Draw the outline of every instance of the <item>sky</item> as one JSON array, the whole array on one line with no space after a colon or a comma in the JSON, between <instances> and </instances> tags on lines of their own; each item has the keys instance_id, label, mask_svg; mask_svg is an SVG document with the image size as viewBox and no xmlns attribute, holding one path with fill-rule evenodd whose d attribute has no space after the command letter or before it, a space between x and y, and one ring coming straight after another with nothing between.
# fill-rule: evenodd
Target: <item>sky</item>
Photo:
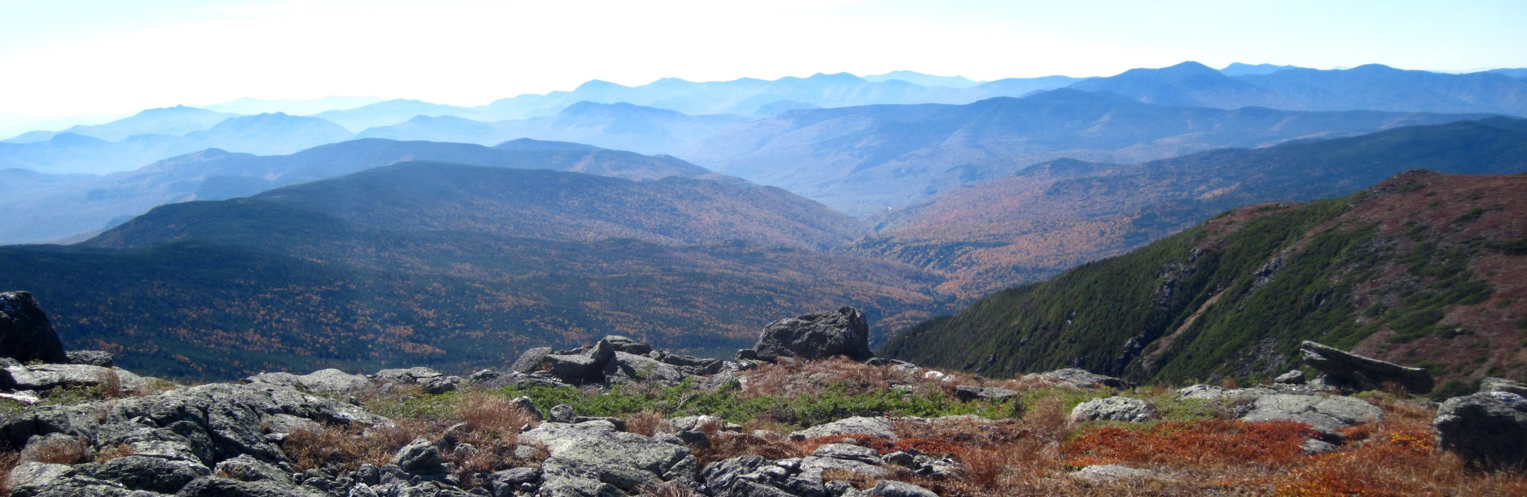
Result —
<instances>
[{"instance_id":1,"label":"sky","mask_svg":"<svg viewBox=\"0 0 1527 497\"><path fill-rule=\"evenodd\" d=\"M1218 68L1233 62L1288 64L1326 69L1380 63L1400 68L1458 72L1527 65L1527 1L1137 1L982 1L772 0L759 2L705 1L400 1L382 0L256 1L0 0L0 123L99 120L157 106L214 104L239 98L303 99L337 95L419 99L457 105L478 105L517 94L567 90L594 78L633 86L666 77L705 81L847 72L863 75L905 70L983 80L1051 75L1106 76L1136 67L1163 67L1192 59Z\"/></svg>"}]
</instances>

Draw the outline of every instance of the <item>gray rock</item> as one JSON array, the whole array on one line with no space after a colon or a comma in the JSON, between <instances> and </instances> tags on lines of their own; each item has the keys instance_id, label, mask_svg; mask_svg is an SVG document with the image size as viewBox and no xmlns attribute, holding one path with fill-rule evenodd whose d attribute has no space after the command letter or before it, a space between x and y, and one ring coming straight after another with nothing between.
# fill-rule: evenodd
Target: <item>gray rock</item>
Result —
<instances>
[{"instance_id":1,"label":"gray rock","mask_svg":"<svg viewBox=\"0 0 1527 497\"><path fill-rule=\"evenodd\" d=\"M422 436L417 438L397 451L392 461L405 471L412 473L430 473L438 471L444 462L441 452L437 446Z\"/></svg>"},{"instance_id":2,"label":"gray rock","mask_svg":"<svg viewBox=\"0 0 1527 497\"><path fill-rule=\"evenodd\" d=\"M1273 383L1284 384L1304 384L1306 380L1304 372L1296 369L1287 372L1275 378Z\"/></svg>"},{"instance_id":3,"label":"gray rock","mask_svg":"<svg viewBox=\"0 0 1527 497\"><path fill-rule=\"evenodd\" d=\"M602 341L606 342L614 351L638 355L646 355L654 350L649 344L632 339L624 336L615 335L605 336Z\"/></svg>"},{"instance_id":4,"label":"gray rock","mask_svg":"<svg viewBox=\"0 0 1527 497\"><path fill-rule=\"evenodd\" d=\"M1128 397L1114 396L1112 397L1090 400L1076 406L1071 413L1070 418L1071 422L1078 422L1098 420L1107 421L1140 422L1156 419L1157 414L1153 408L1145 401Z\"/></svg>"},{"instance_id":5,"label":"gray rock","mask_svg":"<svg viewBox=\"0 0 1527 497\"><path fill-rule=\"evenodd\" d=\"M216 465L215 472L233 479L250 482L266 480L289 484L292 482L290 474L268 463L259 460L247 455L242 455L221 462ZM374 465L370 469L375 470Z\"/></svg>"},{"instance_id":6,"label":"gray rock","mask_svg":"<svg viewBox=\"0 0 1527 497\"><path fill-rule=\"evenodd\" d=\"M797 497L796 495L785 491L768 484L764 483L747 480L738 480L729 490L725 495L729 497Z\"/></svg>"},{"instance_id":7,"label":"gray rock","mask_svg":"<svg viewBox=\"0 0 1527 497\"><path fill-rule=\"evenodd\" d=\"M823 457L836 459L857 461L880 466L882 462L879 452L874 449L857 445L837 443L839 444L825 444L817 448L812 455L816 457Z\"/></svg>"},{"instance_id":8,"label":"gray rock","mask_svg":"<svg viewBox=\"0 0 1527 497\"><path fill-rule=\"evenodd\" d=\"M24 460L13 467L8 476L8 484L13 489L28 487L45 487L53 484L67 475L71 469L69 465L45 463Z\"/></svg>"},{"instance_id":9,"label":"gray rock","mask_svg":"<svg viewBox=\"0 0 1527 497\"><path fill-rule=\"evenodd\" d=\"M878 478L886 475L886 470L882 468L878 457L874 464L856 460L827 457L809 456L801 459L800 468L803 477L821 481L823 472L830 469L838 469L857 474L861 474Z\"/></svg>"},{"instance_id":10,"label":"gray rock","mask_svg":"<svg viewBox=\"0 0 1527 497\"><path fill-rule=\"evenodd\" d=\"M1378 420L1382 418L1383 413L1380 408L1359 399L1341 396L1329 396L1291 395L1280 394L1257 397L1251 410L1240 419L1249 422L1276 421L1291 421L1302 422L1320 431L1333 431L1337 429Z\"/></svg>"},{"instance_id":11,"label":"gray rock","mask_svg":"<svg viewBox=\"0 0 1527 497\"><path fill-rule=\"evenodd\" d=\"M1109 481L1129 479L1156 478L1160 475L1152 471L1133 468L1126 466L1109 464L1111 465L1095 465L1086 467L1072 474L1079 478L1096 481Z\"/></svg>"},{"instance_id":12,"label":"gray rock","mask_svg":"<svg viewBox=\"0 0 1527 497\"><path fill-rule=\"evenodd\" d=\"M354 486L347 495L347 497L379 497L377 493L366 484L362 483Z\"/></svg>"},{"instance_id":13,"label":"gray rock","mask_svg":"<svg viewBox=\"0 0 1527 497\"><path fill-rule=\"evenodd\" d=\"M444 376L426 379L422 383L424 393L433 395L437 395L456 390L459 385L465 381L460 377L452 375L453 376Z\"/></svg>"},{"instance_id":14,"label":"gray rock","mask_svg":"<svg viewBox=\"0 0 1527 497\"><path fill-rule=\"evenodd\" d=\"M836 311L817 312L775 321L766 326L754 350L759 359L774 360L783 357L790 357L812 360L842 355L857 361L867 360L874 355L868 348L868 325L861 312L851 307L843 307Z\"/></svg>"},{"instance_id":15,"label":"gray rock","mask_svg":"<svg viewBox=\"0 0 1527 497\"><path fill-rule=\"evenodd\" d=\"M768 462L764 458L754 455L748 455L714 462L707 465L701 474L705 484L714 495L726 495L741 476L752 473Z\"/></svg>"},{"instance_id":16,"label":"gray rock","mask_svg":"<svg viewBox=\"0 0 1527 497\"><path fill-rule=\"evenodd\" d=\"M129 382L141 384L143 380L136 375L112 368L77 364L41 364L7 368L16 390L27 390L44 391L62 387L84 387L99 386L113 379L125 390Z\"/></svg>"},{"instance_id":17,"label":"gray rock","mask_svg":"<svg viewBox=\"0 0 1527 497\"><path fill-rule=\"evenodd\" d=\"M294 387L300 387L314 392L351 393L363 390L371 386L371 380L361 375L348 374L336 369L330 368L303 375L297 375L283 372L258 374L245 379L249 383L258 383Z\"/></svg>"},{"instance_id":18,"label":"gray rock","mask_svg":"<svg viewBox=\"0 0 1527 497\"><path fill-rule=\"evenodd\" d=\"M213 476L198 479L185 486L177 493L175 497L326 497L325 494L310 488L285 484L269 481L246 482Z\"/></svg>"},{"instance_id":19,"label":"gray rock","mask_svg":"<svg viewBox=\"0 0 1527 497\"><path fill-rule=\"evenodd\" d=\"M1050 379L1072 384L1078 388L1088 388L1103 387L1123 389L1128 387L1128 383L1118 378L1093 373L1077 368L1067 368L1058 370L1036 374L1035 377Z\"/></svg>"},{"instance_id":20,"label":"gray rock","mask_svg":"<svg viewBox=\"0 0 1527 497\"><path fill-rule=\"evenodd\" d=\"M959 400L967 402L977 400L1004 400L1016 396L1017 392L1006 389L990 387L979 387L962 385L956 387L956 396Z\"/></svg>"},{"instance_id":21,"label":"gray rock","mask_svg":"<svg viewBox=\"0 0 1527 497\"><path fill-rule=\"evenodd\" d=\"M894 421L881 417L851 417L797 431L790 434L790 440L802 440L816 438L857 434L868 435L891 440L899 439L893 431Z\"/></svg>"},{"instance_id":22,"label":"gray rock","mask_svg":"<svg viewBox=\"0 0 1527 497\"><path fill-rule=\"evenodd\" d=\"M606 363L603 373L606 381L613 384L618 383L633 383L637 381L647 381L667 385L677 384L683 380L685 376L676 366L659 361L646 356L623 352L615 352L613 359Z\"/></svg>"},{"instance_id":23,"label":"gray rock","mask_svg":"<svg viewBox=\"0 0 1527 497\"><path fill-rule=\"evenodd\" d=\"M510 372L529 373L539 370L547 356L551 354L553 349L550 347L536 347L527 350L521 354L514 364L510 367Z\"/></svg>"},{"instance_id":24,"label":"gray rock","mask_svg":"<svg viewBox=\"0 0 1527 497\"><path fill-rule=\"evenodd\" d=\"M1527 398L1511 392L1491 391L1449 399L1442 404L1434 421L1436 432L1436 444L1439 448L1456 452L1473 466L1491 470L1507 469L1516 470L1527 469Z\"/></svg>"},{"instance_id":25,"label":"gray rock","mask_svg":"<svg viewBox=\"0 0 1527 497\"><path fill-rule=\"evenodd\" d=\"M880 459L887 464L892 464L905 467L913 468L917 468L916 456L910 453L902 451L897 451L885 455Z\"/></svg>"},{"instance_id":26,"label":"gray rock","mask_svg":"<svg viewBox=\"0 0 1527 497\"><path fill-rule=\"evenodd\" d=\"M1481 380L1479 392L1505 392L1523 396L1527 396L1527 385L1516 381L1502 378L1487 377Z\"/></svg>"},{"instance_id":27,"label":"gray rock","mask_svg":"<svg viewBox=\"0 0 1527 497\"><path fill-rule=\"evenodd\" d=\"M551 408L547 420L552 422L565 423L575 423L578 416L572 407L564 404L560 404Z\"/></svg>"},{"instance_id":28,"label":"gray rock","mask_svg":"<svg viewBox=\"0 0 1527 497\"><path fill-rule=\"evenodd\" d=\"M197 478L210 475L213 471L198 463L135 455L113 458L101 465L93 476L98 479L118 482L128 489L149 491L168 494L173 494Z\"/></svg>"},{"instance_id":29,"label":"gray rock","mask_svg":"<svg viewBox=\"0 0 1527 497\"><path fill-rule=\"evenodd\" d=\"M1333 452L1338 450L1338 446L1329 442L1317 439L1311 439L1304 442L1301 446L1303 452L1307 455L1315 455Z\"/></svg>"},{"instance_id":30,"label":"gray rock","mask_svg":"<svg viewBox=\"0 0 1527 497\"><path fill-rule=\"evenodd\" d=\"M868 495L872 496L895 497L939 497L936 493L919 486L907 483L891 480L880 480L872 489L868 491Z\"/></svg>"},{"instance_id":31,"label":"gray rock","mask_svg":"<svg viewBox=\"0 0 1527 497\"><path fill-rule=\"evenodd\" d=\"M543 361L548 365L550 372L560 380L573 384L598 383L603 381L603 372L604 364L587 355L579 354L548 354Z\"/></svg>"},{"instance_id":32,"label":"gray rock","mask_svg":"<svg viewBox=\"0 0 1527 497\"><path fill-rule=\"evenodd\" d=\"M10 357L22 363L40 361L47 363L68 363L69 361L62 344L49 319L29 292L18 291L0 293L0 357Z\"/></svg>"},{"instance_id":33,"label":"gray rock","mask_svg":"<svg viewBox=\"0 0 1527 497\"><path fill-rule=\"evenodd\" d=\"M617 431L612 423L605 421L591 421L575 424L548 422L519 435L520 444L542 445L549 455L548 464L556 462L563 470L557 471L544 467L548 486L558 478L575 478L578 474L595 475L595 479L629 491L643 484L659 482L666 475L685 464L694 465L693 457L687 448L654 440L638 434Z\"/></svg>"},{"instance_id":34,"label":"gray rock","mask_svg":"<svg viewBox=\"0 0 1527 497\"><path fill-rule=\"evenodd\" d=\"M109 368L114 366L114 358L112 354L106 351L92 350L67 351L66 354L69 363L74 364L90 365Z\"/></svg>"},{"instance_id":35,"label":"gray rock","mask_svg":"<svg viewBox=\"0 0 1527 497\"><path fill-rule=\"evenodd\" d=\"M1383 361L1361 356L1309 341L1303 341L1300 348L1305 363L1324 373L1327 383L1349 390L1377 390L1383 383L1394 382L1414 394L1426 394L1434 388L1434 381L1425 369L1406 367Z\"/></svg>"},{"instance_id":36,"label":"gray rock","mask_svg":"<svg viewBox=\"0 0 1527 497\"><path fill-rule=\"evenodd\" d=\"M443 376L440 372L424 367L413 367L404 369L384 369L371 376L377 380L383 380L410 384L421 383L431 378Z\"/></svg>"},{"instance_id":37,"label":"gray rock","mask_svg":"<svg viewBox=\"0 0 1527 497\"><path fill-rule=\"evenodd\" d=\"M542 420L546 418L541 411L535 407L534 402L528 397L523 396L513 399L510 403L517 407L518 407L534 417L537 420Z\"/></svg>"}]
</instances>

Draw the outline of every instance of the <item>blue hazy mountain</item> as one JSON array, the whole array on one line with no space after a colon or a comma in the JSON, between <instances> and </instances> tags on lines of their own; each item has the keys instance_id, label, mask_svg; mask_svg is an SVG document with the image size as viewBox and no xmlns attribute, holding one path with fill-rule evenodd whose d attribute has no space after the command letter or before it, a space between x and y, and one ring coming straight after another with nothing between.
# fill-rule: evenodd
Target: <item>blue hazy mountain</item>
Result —
<instances>
[{"instance_id":1,"label":"blue hazy mountain","mask_svg":"<svg viewBox=\"0 0 1527 497\"><path fill-rule=\"evenodd\" d=\"M332 96L313 99L279 99L273 100L249 98L241 98L223 103L201 106L206 109L221 112L240 114L281 113L296 115L309 115L334 110L346 110L387 100L379 97L355 97Z\"/></svg>"},{"instance_id":2,"label":"blue hazy mountain","mask_svg":"<svg viewBox=\"0 0 1527 497\"><path fill-rule=\"evenodd\" d=\"M670 176L728 180L707 170L671 157L653 157L571 143L518 140L491 147L466 144L363 139L319 146L289 155L265 156L216 150L205 150L168 159L131 171L102 176L78 175L50 175L15 169L0 170L0 182L8 187L0 190L0 208L9 214L0 222L0 244L47 242L101 229L164 204L194 200L214 200L253 195L273 188L330 178L408 160L430 160L491 167L550 169L647 181Z\"/></svg>"},{"instance_id":3,"label":"blue hazy mountain","mask_svg":"<svg viewBox=\"0 0 1527 497\"><path fill-rule=\"evenodd\" d=\"M1236 62L1228 65L1227 67L1220 69L1220 72L1228 76L1256 75L1267 74L1287 69L1296 69L1300 67L1289 65L1259 64L1247 64Z\"/></svg>"},{"instance_id":4,"label":"blue hazy mountain","mask_svg":"<svg viewBox=\"0 0 1527 497\"><path fill-rule=\"evenodd\" d=\"M551 116L486 123L451 116L433 117L419 116L397 125L367 129L357 135L363 138L383 138L399 140L424 140L487 144L522 138L527 138L585 143L601 147L647 153L674 154L688 150L702 139L722 130L748 122L748 118L732 115L688 115L675 111L622 103L610 104L579 102Z\"/></svg>"},{"instance_id":5,"label":"blue hazy mountain","mask_svg":"<svg viewBox=\"0 0 1527 497\"><path fill-rule=\"evenodd\" d=\"M1354 135L1407 125L1443 123L1486 116L1362 111L1326 112L1283 111L1264 108L1222 109L1147 104L1113 94L1061 89L1022 98L996 98L965 105L890 105L793 111L733 128L706 139L685 158L716 171L762 184L778 186L851 214L861 215L914 204L942 191L1006 176L1035 163L1064 158L1113 163L1132 163L1166 158L1216 148L1265 146L1292 140ZM1232 80L1231 88L1243 87Z\"/></svg>"},{"instance_id":6,"label":"blue hazy mountain","mask_svg":"<svg viewBox=\"0 0 1527 497\"><path fill-rule=\"evenodd\" d=\"M380 126L385 126L399 123L416 116L463 116L474 115L474 111L469 108L430 103L418 100L393 99L344 110L332 110L319 113L313 116L330 121L354 131Z\"/></svg>"},{"instance_id":7,"label":"blue hazy mountain","mask_svg":"<svg viewBox=\"0 0 1527 497\"><path fill-rule=\"evenodd\" d=\"M1230 109L1253 106L1292 110L1329 111L1352 110L1374 110L1400 112L1484 113L1527 116L1527 80L1517 79L1502 73L1484 72L1453 74L1397 69L1383 65L1371 64L1343 70L1320 70L1304 68L1288 68L1266 73L1248 73L1232 76L1193 61L1157 69L1133 69L1112 77L1087 79L1073 84L1071 88L1099 92L1109 92L1143 102L1173 105L1191 105Z\"/></svg>"},{"instance_id":8,"label":"blue hazy mountain","mask_svg":"<svg viewBox=\"0 0 1527 497\"><path fill-rule=\"evenodd\" d=\"M77 125L59 132L43 131L35 131L23 134L5 141L12 143L34 143L44 141L63 133L70 133L113 142L120 141L134 135L157 135L180 136L197 131L205 130L234 116L233 114L183 106L149 109L130 117L98 125Z\"/></svg>"},{"instance_id":9,"label":"blue hazy mountain","mask_svg":"<svg viewBox=\"0 0 1527 497\"><path fill-rule=\"evenodd\" d=\"M938 76L903 70L882 74L861 76L863 80L874 82L882 82L890 80L899 80L923 86L940 86L952 88L967 88L975 86L981 83L961 76Z\"/></svg>"},{"instance_id":10,"label":"blue hazy mountain","mask_svg":"<svg viewBox=\"0 0 1527 497\"><path fill-rule=\"evenodd\" d=\"M1497 69L1486 72L1504 75L1509 77L1521 79L1527 79L1527 68L1505 68L1501 69Z\"/></svg>"},{"instance_id":11,"label":"blue hazy mountain","mask_svg":"<svg viewBox=\"0 0 1527 497\"><path fill-rule=\"evenodd\" d=\"M208 128L179 135L165 134L133 134L116 142L72 132L57 133L43 140L29 143L0 142L0 168L19 168L48 173L80 173L101 174L127 170L166 158L211 148L258 154L287 154L318 145L350 139L352 134L336 124L319 119L277 113L227 118L223 115L197 109L179 107L145 112L122 121L136 120L124 124L120 121L92 127L86 131L112 136L134 129L145 129L152 123L166 130L177 122L190 128L189 119L176 120L155 118L161 114L219 119Z\"/></svg>"}]
</instances>

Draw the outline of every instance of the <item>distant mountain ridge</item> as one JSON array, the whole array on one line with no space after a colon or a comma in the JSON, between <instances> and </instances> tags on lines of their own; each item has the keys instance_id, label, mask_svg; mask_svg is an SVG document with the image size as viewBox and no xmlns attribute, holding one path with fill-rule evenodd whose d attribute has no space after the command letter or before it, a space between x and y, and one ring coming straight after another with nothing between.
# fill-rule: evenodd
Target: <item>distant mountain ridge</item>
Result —
<instances>
[{"instance_id":1,"label":"distant mountain ridge","mask_svg":"<svg viewBox=\"0 0 1527 497\"><path fill-rule=\"evenodd\" d=\"M177 130L195 129L182 135L152 134L133 134L115 142L70 132L49 135L45 140L26 143L0 142L0 168L21 168L50 173L107 173L135 167L165 158L211 148L258 154L286 154L315 146L350 139L353 135L340 126L320 119L275 113L233 117L193 108L174 108L147 111L131 118L86 128L80 131L111 137L146 129L170 132ZM216 122L200 130L196 124ZM173 118L159 118L164 114L170 114Z\"/></svg>"},{"instance_id":2,"label":"distant mountain ridge","mask_svg":"<svg viewBox=\"0 0 1527 497\"><path fill-rule=\"evenodd\" d=\"M688 115L675 111L623 103L605 104L590 102L578 102L551 116L486 123L451 116L431 117L419 116L397 125L370 128L358 133L359 138L383 138L399 140L423 140L489 144L520 138L585 143L601 147L650 154L658 153L677 154L687 151L703 138L725 129L748 122L747 118L731 115Z\"/></svg>"},{"instance_id":3,"label":"distant mountain ridge","mask_svg":"<svg viewBox=\"0 0 1527 497\"><path fill-rule=\"evenodd\" d=\"M0 243L37 243L98 229L163 204L191 200L215 200L250 195L278 187L325 179L408 160L429 160L498 167L547 168L638 180L676 176L724 179L708 170L671 157L652 157L577 144L520 140L501 144L499 148L466 144L363 139L319 146L286 156L264 156L208 150L160 161L132 171L98 177L66 176L27 188L12 188L0 192L0 207L11 212L10 222L0 225Z\"/></svg>"},{"instance_id":4,"label":"distant mountain ridge","mask_svg":"<svg viewBox=\"0 0 1527 497\"><path fill-rule=\"evenodd\" d=\"M1266 146L1290 140L1347 136L1401 126L1450 122L1475 116L1361 111L1333 112L1301 112L1254 108L1231 110L1146 104L1113 94L1062 88L1022 98L994 98L966 105L935 105L875 106L791 111L715 134L683 157L703 166L758 183L782 187L856 216L914 205L942 191L1006 176L1032 164L1064 158L1106 162L1142 162L1217 148Z\"/></svg>"},{"instance_id":5,"label":"distant mountain ridge","mask_svg":"<svg viewBox=\"0 0 1527 497\"><path fill-rule=\"evenodd\" d=\"M1498 72L1452 74L1397 69L1377 64L1370 64L1344 70L1322 70L1284 66L1274 71L1232 65L1227 72L1217 71L1196 62L1185 62L1174 66L1156 69L1133 69L1114 76L1082 80L1069 86L1076 89L1113 93L1143 102L1182 106L1201 106L1228 109L1256 106L1288 110L1325 111L1370 110L1397 112L1490 113L1527 117L1527 82Z\"/></svg>"}]
</instances>

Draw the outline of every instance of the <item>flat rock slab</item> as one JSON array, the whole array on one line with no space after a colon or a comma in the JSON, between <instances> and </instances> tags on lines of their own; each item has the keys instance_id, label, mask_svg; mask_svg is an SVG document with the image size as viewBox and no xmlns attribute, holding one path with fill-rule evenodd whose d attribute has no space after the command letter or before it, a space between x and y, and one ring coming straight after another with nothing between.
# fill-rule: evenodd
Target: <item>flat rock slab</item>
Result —
<instances>
[{"instance_id":1,"label":"flat rock slab","mask_svg":"<svg viewBox=\"0 0 1527 497\"><path fill-rule=\"evenodd\" d=\"M1078 368L1067 368L1033 375L1026 375L1026 377L1034 377L1054 380L1070 384L1078 388L1094 388L1098 387L1121 388L1127 388L1129 384L1121 379L1094 373Z\"/></svg>"},{"instance_id":2,"label":"flat rock slab","mask_svg":"<svg viewBox=\"0 0 1527 497\"><path fill-rule=\"evenodd\" d=\"M1071 413L1070 418L1071 422L1100 421L1143 422L1156 418L1156 412L1149 404L1142 400L1118 396L1095 399L1077 405Z\"/></svg>"},{"instance_id":3,"label":"flat rock slab","mask_svg":"<svg viewBox=\"0 0 1527 497\"><path fill-rule=\"evenodd\" d=\"M551 458L572 472L597 474L597 480L628 489L640 484L660 480L677 466L694 459L687 447L662 442L637 434L617 431L614 425L607 421L590 421L576 424L548 422L519 435L520 445L537 445L545 448ZM548 479L555 477L557 472L547 469Z\"/></svg>"},{"instance_id":4,"label":"flat rock slab","mask_svg":"<svg viewBox=\"0 0 1527 497\"><path fill-rule=\"evenodd\" d=\"M1088 466L1074 473L1073 476L1083 479L1095 481L1110 481L1130 479L1161 478L1160 474L1152 471L1133 468L1126 466L1109 464L1111 465L1098 465Z\"/></svg>"},{"instance_id":5,"label":"flat rock slab","mask_svg":"<svg viewBox=\"0 0 1527 497\"><path fill-rule=\"evenodd\" d=\"M1302 422L1318 430L1329 431L1375 421L1382 418L1383 413L1380 408L1362 400L1343 396L1279 395L1258 396L1251 410L1240 419L1247 422L1288 421Z\"/></svg>"},{"instance_id":6,"label":"flat rock slab","mask_svg":"<svg viewBox=\"0 0 1527 497\"><path fill-rule=\"evenodd\" d=\"M790 434L791 440L802 440L816 438L859 434L894 440L899 438L893 431L894 423L891 419L880 417L851 417L797 431Z\"/></svg>"}]
</instances>

